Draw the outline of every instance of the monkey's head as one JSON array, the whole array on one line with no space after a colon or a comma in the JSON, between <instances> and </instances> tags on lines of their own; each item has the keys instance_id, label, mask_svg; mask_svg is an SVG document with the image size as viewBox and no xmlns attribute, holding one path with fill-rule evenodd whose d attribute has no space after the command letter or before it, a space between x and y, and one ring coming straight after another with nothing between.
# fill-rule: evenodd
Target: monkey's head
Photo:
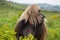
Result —
<instances>
[{"instance_id":1,"label":"monkey's head","mask_svg":"<svg viewBox=\"0 0 60 40\"><path fill-rule=\"evenodd\" d=\"M20 18L20 19L24 19L26 23L28 20L29 22L29 23L36 26L38 22L40 25L43 21L45 17L45 16L40 13L40 9L41 10L39 6L35 4L32 5L28 6L26 10L25 10Z\"/></svg>"}]
</instances>

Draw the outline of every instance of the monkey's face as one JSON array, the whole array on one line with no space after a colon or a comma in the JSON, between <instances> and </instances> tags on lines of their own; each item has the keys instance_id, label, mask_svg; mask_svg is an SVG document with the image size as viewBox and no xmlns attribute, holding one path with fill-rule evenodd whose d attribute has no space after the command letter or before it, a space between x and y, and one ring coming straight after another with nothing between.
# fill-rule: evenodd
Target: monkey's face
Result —
<instances>
[{"instance_id":1,"label":"monkey's face","mask_svg":"<svg viewBox=\"0 0 60 40\"><path fill-rule=\"evenodd\" d=\"M42 22L43 21L44 21L46 17L42 14L40 14Z\"/></svg>"},{"instance_id":2,"label":"monkey's face","mask_svg":"<svg viewBox=\"0 0 60 40\"><path fill-rule=\"evenodd\" d=\"M41 23L43 20L44 22L45 17L42 13L41 15L41 10L39 6L35 5L37 6L33 6L34 11L33 9L34 13L34 15L37 17L39 22ZM41 21L39 21L39 20L40 20Z\"/></svg>"}]
</instances>

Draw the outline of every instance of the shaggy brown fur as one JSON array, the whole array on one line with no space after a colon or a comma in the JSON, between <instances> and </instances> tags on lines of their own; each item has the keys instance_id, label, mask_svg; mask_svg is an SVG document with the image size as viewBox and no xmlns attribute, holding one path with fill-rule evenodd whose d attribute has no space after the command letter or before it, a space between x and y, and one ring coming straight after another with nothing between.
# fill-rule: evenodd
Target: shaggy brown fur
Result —
<instances>
[{"instance_id":1,"label":"shaggy brown fur","mask_svg":"<svg viewBox=\"0 0 60 40\"><path fill-rule=\"evenodd\" d=\"M15 29L15 32L17 32L16 35L17 39L19 40L20 35L21 36L25 36L29 34L33 34L36 39L39 40L45 40L47 34L47 30L46 23L44 21L45 16L40 13L40 7L34 4L29 6L28 6L26 10L23 12L18 21ZM29 28L29 32L25 32L28 30Z\"/></svg>"}]
</instances>

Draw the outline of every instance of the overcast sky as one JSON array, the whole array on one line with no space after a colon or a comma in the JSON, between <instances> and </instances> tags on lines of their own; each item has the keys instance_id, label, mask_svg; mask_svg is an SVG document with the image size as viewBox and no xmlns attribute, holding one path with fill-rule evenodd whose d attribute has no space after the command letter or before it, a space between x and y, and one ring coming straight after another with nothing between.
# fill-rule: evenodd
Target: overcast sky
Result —
<instances>
[{"instance_id":1,"label":"overcast sky","mask_svg":"<svg viewBox=\"0 0 60 40\"><path fill-rule=\"evenodd\" d=\"M27 4L30 3L28 4L37 3L35 4L42 3L46 3L54 5L60 5L60 0L9 0L14 2Z\"/></svg>"}]
</instances>

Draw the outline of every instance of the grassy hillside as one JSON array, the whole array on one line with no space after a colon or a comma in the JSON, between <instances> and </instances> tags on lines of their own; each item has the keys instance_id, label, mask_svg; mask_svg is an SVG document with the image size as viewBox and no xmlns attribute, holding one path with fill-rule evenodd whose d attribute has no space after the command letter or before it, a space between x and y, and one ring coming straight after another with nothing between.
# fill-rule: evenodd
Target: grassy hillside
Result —
<instances>
[{"instance_id":1,"label":"grassy hillside","mask_svg":"<svg viewBox=\"0 0 60 40\"><path fill-rule=\"evenodd\" d=\"M20 5L16 3L13 3L13 2L8 2L7 1L2 3L0 2L0 26L4 25L4 24L8 24L12 26L14 25L11 25L11 22L13 22L12 24L14 24L14 22L12 21L13 20L15 21L15 19L17 19L19 15L19 17L22 11L22 10L25 10L23 8L25 8L25 6L21 4ZM24 7L22 8L22 7ZM16 18L14 19L14 18Z\"/></svg>"},{"instance_id":2,"label":"grassy hillside","mask_svg":"<svg viewBox=\"0 0 60 40\"><path fill-rule=\"evenodd\" d=\"M15 26L16 23L23 11L22 10L27 6L24 5L11 2L5 2L7 3L2 3L4 4L0 3L0 40L16 40L16 38L14 34L15 34L14 30ZM48 35L47 40L60 40L60 13L58 12L54 12L42 11L41 13L45 15L47 19L47 23L48 31Z\"/></svg>"}]
</instances>

